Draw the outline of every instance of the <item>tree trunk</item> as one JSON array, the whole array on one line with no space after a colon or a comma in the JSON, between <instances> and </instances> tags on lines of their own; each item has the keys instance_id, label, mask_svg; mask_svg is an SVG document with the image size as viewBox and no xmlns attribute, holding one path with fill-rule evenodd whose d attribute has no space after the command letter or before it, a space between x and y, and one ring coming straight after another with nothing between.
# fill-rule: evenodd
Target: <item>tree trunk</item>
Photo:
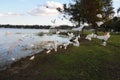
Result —
<instances>
[{"instance_id":1,"label":"tree trunk","mask_svg":"<svg viewBox=\"0 0 120 80\"><path fill-rule=\"evenodd\" d=\"M95 34L98 34L98 27L95 27Z\"/></svg>"},{"instance_id":2,"label":"tree trunk","mask_svg":"<svg viewBox=\"0 0 120 80\"><path fill-rule=\"evenodd\" d=\"M95 34L98 34L98 26L96 22L95 23L94 21L93 26L95 30Z\"/></svg>"},{"instance_id":3,"label":"tree trunk","mask_svg":"<svg viewBox=\"0 0 120 80\"><path fill-rule=\"evenodd\" d=\"M80 21L78 21L78 27L80 27Z\"/></svg>"}]
</instances>

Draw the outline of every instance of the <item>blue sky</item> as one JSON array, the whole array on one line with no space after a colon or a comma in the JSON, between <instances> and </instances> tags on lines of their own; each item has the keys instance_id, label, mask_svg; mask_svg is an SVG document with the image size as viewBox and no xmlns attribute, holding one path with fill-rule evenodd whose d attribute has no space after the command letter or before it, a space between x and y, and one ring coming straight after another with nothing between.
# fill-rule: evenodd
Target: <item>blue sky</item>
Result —
<instances>
[{"instance_id":1,"label":"blue sky","mask_svg":"<svg viewBox=\"0 0 120 80\"><path fill-rule=\"evenodd\" d=\"M61 7L62 9L62 4L64 3L73 2L70 0L0 0L0 24L13 24L17 25L21 24L28 25L37 25L35 24L42 25L55 25L70 24L70 22L64 19L65 20L62 20L60 19L61 15L56 11L56 7ZM115 7L115 11L119 6L120 8L120 0L113 0L113 6ZM56 23L54 24L50 21L53 20L56 19ZM45 7L48 6L48 8Z\"/></svg>"}]
</instances>

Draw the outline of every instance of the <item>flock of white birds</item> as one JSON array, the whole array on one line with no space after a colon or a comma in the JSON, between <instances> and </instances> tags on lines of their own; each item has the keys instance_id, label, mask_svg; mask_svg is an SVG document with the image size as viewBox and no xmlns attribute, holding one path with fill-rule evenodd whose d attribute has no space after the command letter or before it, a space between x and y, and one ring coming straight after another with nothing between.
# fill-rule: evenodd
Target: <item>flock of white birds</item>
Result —
<instances>
[{"instance_id":1,"label":"flock of white birds","mask_svg":"<svg viewBox=\"0 0 120 80\"><path fill-rule=\"evenodd\" d=\"M66 41L64 41L60 42L60 40L52 41L45 41L41 42L41 45L48 50L46 52L47 54L51 52L51 50L53 50L54 49L57 53L57 49L58 47L62 48L63 47L65 49L67 49L67 46L71 44L73 44L75 46L79 47L80 43L79 41L80 37L80 35L79 35L75 37L76 36L72 33L67 33L68 35L68 39L66 40L65 39L67 38L63 39L64 40ZM110 37L110 33L109 32L105 35L101 36L91 33L93 34L88 34L85 39L87 39L91 41L93 39L91 38L96 38L102 40L103 41L102 44L104 46L106 46L107 42L107 41ZM36 57L34 56L33 56L29 59L31 60L32 60ZM72 40L72 41L71 42L71 40ZM32 58L33 59L31 59L31 58Z\"/></svg>"},{"instance_id":2,"label":"flock of white birds","mask_svg":"<svg viewBox=\"0 0 120 80\"><path fill-rule=\"evenodd\" d=\"M102 40L102 45L105 46L106 46L107 42L107 41L110 37L110 33L109 32L105 35L100 36L93 33L86 36L86 39L90 40L91 42L92 38L96 38Z\"/></svg>"}]
</instances>

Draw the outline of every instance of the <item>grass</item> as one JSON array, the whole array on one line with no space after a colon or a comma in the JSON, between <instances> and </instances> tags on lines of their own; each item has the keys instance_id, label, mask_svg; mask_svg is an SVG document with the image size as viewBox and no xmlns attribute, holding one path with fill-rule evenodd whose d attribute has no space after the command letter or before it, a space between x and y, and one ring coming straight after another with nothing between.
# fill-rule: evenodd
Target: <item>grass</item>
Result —
<instances>
[{"instance_id":1,"label":"grass","mask_svg":"<svg viewBox=\"0 0 120 80\"><path fill-rule=\"evenodd\" d=\"M102 42L99 40L94 39L90 42L86 42L82 43L81 41L81 45L79 47L75 47L70 45L68 49L67 50L61 49L58 50L58 52L54 52L54 51L50 54L45 54L44 50L41 55L41 53L40 53L36 55L34 60L30 61L29 58L29 57L22 59L13 64L9 69L0 72L0 80L120 80L120 39L120 35L112 35L108 41L107 47L106 45L105 47L99 44Z\"/></svg>"}]
</instances>

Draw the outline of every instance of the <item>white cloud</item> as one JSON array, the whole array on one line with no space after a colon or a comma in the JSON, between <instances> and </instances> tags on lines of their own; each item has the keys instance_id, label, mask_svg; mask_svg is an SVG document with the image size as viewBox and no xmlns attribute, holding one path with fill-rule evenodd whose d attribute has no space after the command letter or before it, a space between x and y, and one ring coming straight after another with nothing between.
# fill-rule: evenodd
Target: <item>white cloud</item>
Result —
<instances>
[{"instance_id":1,"label":"white cloud","mask_svg":"<svg viewBox=\"0 0 120 80\"><path fill-rule=\"evenodd\" d=\"M0 13L0 17L13 16L23 16L23 14L10 12L6 12L8 13Z\"/></svg>"},{"instance_id":2,"label":"white cloud","mask_svg":"<svg viewBox=\"0 0 120 80\"><path fill-rule=\"evenodd\" d=\"M47 1L45 4L37 6L31 10L27 12L31 15L34 16L44 16L48 15L59 14L59 12L55 9L59 7L62 8L63 8L63 5L60 3L51 1Z\"/></svg>"},{"instance_id":3,"label":"white cloud","mask_svg":"<svg viewBox=\"0 0 120 80\"><path fill-rule=\"evenodd\" d=\"M45 3L45 7L46 6L49 8L54 9L59 8L57 7L63 8L63 5L61 3L52 1L48 1Z\"/></svg>"}]
</instances>

